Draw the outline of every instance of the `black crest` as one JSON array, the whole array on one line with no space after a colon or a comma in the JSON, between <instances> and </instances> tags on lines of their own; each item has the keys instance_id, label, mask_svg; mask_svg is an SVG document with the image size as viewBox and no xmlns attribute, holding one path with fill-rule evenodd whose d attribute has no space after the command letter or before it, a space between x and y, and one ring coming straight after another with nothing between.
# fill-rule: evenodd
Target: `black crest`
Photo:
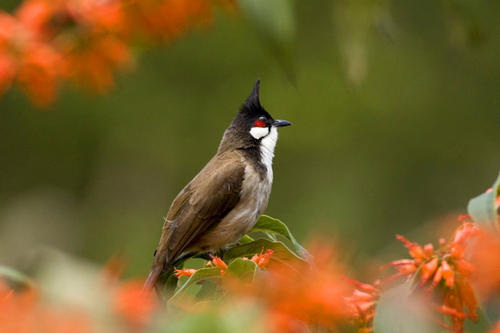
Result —
<instances>
[{"instance_id":1,"label":"black crest","mask_svg":"<svg viewBox=\"0 0 500 333\"><path fill-rule=\"evenodd\" d=\"M247 99L242 106L240 112L257 112L263 109L260 103L260 79L257 79L257 80L254 85L254 87L252 91Z\"/></svg>"},{"instance_id":2,"label":"black crest","mask_svg":"<svg viewBox=\"0 0 500 333\"><path fill-rule=\"evenodd\" d=\"M230 125L226 130L218 150L218 153L229 150L236 149L242 150L247 156L249 161L253 161L256 163L255 167L265 173L265 167L260 161L260 140L256 139L251 135L250 131L256 120L265 121L270 127L274 120L261 105L259 92L260 88L260 80L257 80L254 85L253 89L246 101L242 105L237 114Z\"/></svg>"},{"instance_id":3,"label":"black crest","mask_svg":"<svg viewBox=\"0 0 500 333\"><path fill-rule=\"evenodd\" d=\"M252 91L247 99L243 104L240 109L238 114L235 119L241 127L249 127L254 120L260 117L264 117L269 120L272 120L272 118L266 110L262 106L260 102L260 78L255 83Z\"/></svg>"}]
</instances>

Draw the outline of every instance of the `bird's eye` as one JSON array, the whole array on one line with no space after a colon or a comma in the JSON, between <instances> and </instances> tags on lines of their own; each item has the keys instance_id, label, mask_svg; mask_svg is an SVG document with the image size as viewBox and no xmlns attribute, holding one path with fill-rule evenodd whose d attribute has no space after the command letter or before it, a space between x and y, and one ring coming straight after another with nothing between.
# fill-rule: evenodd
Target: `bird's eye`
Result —
<instances>
[{"instance_id":1,"label":"bird's eye","mask_svg":"<svg viewBox=\"0 0 500 333\"><path fill-rule=\"evenodd\" d=\"M259 119L254 122L253 126L256 127L265 127L267 126L265 121L263 119L262 121L260 117Z\"/></svg>"}]
</instances>

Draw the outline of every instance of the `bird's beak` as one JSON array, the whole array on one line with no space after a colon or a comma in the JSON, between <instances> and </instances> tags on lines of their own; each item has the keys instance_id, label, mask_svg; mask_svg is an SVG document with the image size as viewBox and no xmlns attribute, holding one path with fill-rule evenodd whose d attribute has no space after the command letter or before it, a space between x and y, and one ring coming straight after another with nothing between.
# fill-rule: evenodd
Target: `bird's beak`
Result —
<instances>
[{"instance_id":1,"label":"bird's beak","mask_svg":"<svg viewBox=\"0 0 500 333\"><path fill-rule=\"evenodd\" d=\"M283 127L287 126L292 125L292 123L288 121L284 120L275 120L272 124L273 127Z\"/></svg>"}]
</instances>

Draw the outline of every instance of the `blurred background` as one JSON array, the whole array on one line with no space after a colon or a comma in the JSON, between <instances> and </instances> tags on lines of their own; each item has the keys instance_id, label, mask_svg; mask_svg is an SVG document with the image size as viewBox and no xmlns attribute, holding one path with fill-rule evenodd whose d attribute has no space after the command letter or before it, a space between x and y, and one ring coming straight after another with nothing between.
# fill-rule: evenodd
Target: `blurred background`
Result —
<instances>
[{"instance_id":1,"label":"blurred background","mask_svg":"<svg viewBox=\"0 0 500 333\"><path fill-rule=\"evenodd\" d=\"M294 126L281 130L274 163L275 179L267 213L286 222L301 241L322 231L336 236L354 262L364 261L394 243L394 233L408 234L465 211L467 200L489 187L499 172L500 72L500 2L491 0L353 1L312 0L291 2L278 1L270 5L268 15L252 16L252 8L228 13L220 10L209 27L194 30L165 46L139 51L135 68L118 74L113 91L98 95L66 85L57 100L47 108L37 108L19 91L11 88L0 101L0 262L22 268L24 259L41 246L51 246L103 264L114 254L122 253L129 263L127 275L146 275L159 238L164 215L176 194L204 165L215 152L223 132L251 90L255 79L262 78L262 104L276 118L291 120ZM19 1L2 0L0 8L11 12Z\"/></svg>"}]
</instances>

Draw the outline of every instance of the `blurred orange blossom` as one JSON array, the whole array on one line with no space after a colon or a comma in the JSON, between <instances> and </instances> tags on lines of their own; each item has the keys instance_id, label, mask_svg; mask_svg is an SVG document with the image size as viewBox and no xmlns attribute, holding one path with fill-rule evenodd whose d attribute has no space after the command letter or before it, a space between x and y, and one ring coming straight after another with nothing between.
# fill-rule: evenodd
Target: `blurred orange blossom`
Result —
<instances>
[{"instance_id":1,"label":"blurred orange blossom","mask_svg":"<svg viewBox=\"0 0 500 333\"><path fill-rule=\"evenodd\" d=\"M114 71L129 68L134 62L133 50L138 41L155 42L153 43L172 41L191 28L210 24L215 6L235 6L232 0L100 0L25 0L12 15L4 12L0 11L0 96L14 84L18 85L34 103L44 107L54 100L60 81L68 80L99 93L105 92L114 86Z\"/></svg>"}]
</instances>

